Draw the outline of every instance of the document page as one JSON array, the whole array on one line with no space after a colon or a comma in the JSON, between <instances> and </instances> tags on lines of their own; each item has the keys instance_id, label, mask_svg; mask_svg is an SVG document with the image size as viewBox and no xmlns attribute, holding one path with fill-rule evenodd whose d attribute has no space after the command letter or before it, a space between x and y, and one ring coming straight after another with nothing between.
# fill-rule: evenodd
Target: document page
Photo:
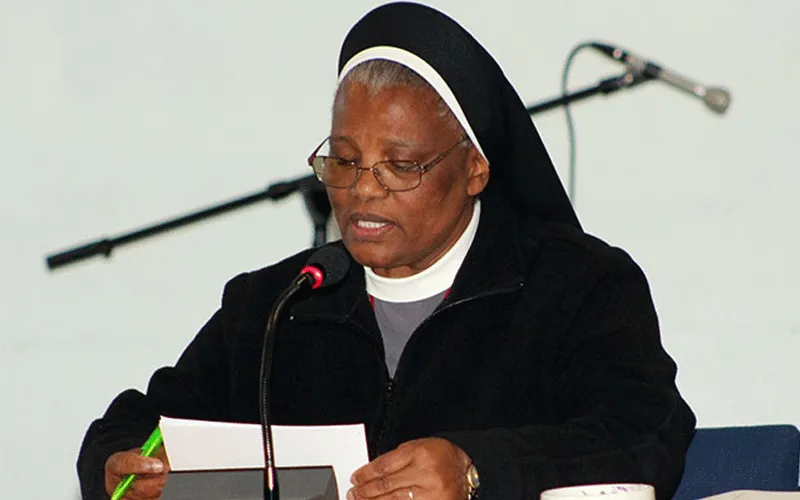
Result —
<instances>
[{"instance_id":1,"label":"document page","mask_svg":"<svg viewBox=\"0 0 800 500\"><path fill-rule=\"evenodd\" d=\"M165 448L173 471L231 470L242 469L263 469L265 465L260 425L180 419L162 417L160 423ZM308 467L333 466L340 499L345 500L346 493L350 486L350 477L354 471L368 462L368 456L364 424L331 426L272 426L276 467Z\"/></svg>"}]
</instances>

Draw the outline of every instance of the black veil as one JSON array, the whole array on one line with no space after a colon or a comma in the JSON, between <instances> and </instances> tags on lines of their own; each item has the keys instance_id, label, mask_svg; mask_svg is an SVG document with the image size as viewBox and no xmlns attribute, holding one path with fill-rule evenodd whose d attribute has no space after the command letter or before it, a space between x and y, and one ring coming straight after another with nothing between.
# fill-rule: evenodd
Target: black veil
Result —
<instances>
[{"instance_id":1,"label":"black veil","mask_svg":"<svg viewBox=\"0 0 800 500\"><path fill-rule=\"evenodd\" d=\"M580 228L580 224L543 143L522 101L496 62L474 37L448 16L430 7L408 2L399 2L381 6L369 12L353 26L343 42L338 63L340 79L358 63L371 59L388 59L404 64L421 75L439 92L490 164L491 174L488 189L499 190L521 215L534 215L544 220L569 224Z\"/></svg>"}]
</instances>

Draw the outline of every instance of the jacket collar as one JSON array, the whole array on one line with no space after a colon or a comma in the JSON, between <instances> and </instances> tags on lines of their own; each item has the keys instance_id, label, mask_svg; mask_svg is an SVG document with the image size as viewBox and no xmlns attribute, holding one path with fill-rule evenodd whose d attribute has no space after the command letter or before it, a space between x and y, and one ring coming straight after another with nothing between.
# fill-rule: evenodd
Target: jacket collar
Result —
<instances>
[{"instance_id":1,"label":"jacket collar","mask_svg":"<svg viewBox=\"0 0 800 500\"><path fill-rule=\"evenodd\" d=\"M452 303L501 290L522 286L525 270L519 238L519 218L507 202L493 193L487 193L482 198L482 214L474 241L455 279L445 303ZM292 308L292 315L298 320L312 321L317 320L337 322L355 323L368 330L379 331L370 306L366 288L363 267L351 258L349 273L340 284L314 292L310 297L295 304ZM344 247L341 240L331 244Z\"/></svg>"}]
</instances>

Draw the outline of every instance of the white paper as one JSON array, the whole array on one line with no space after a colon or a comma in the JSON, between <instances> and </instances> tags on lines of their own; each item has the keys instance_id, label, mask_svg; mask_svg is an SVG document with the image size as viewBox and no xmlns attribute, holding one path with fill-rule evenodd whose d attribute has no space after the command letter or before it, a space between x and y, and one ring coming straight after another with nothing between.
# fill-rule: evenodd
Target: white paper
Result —
<instances>
[{"instance_id":1,"label":"white paper","mask_svg":"<svg viewBox=\"0 0 800 500\"><path fill-rule=\"evenodd\" d=\"M160 426L171 468L175 471L188 471L234 469L257 469L265 466L260 425L179 419L161 417ZM276 467L299 467L332 466L337 483L340 499L345 500L346 493L350 486L350 477L354 471L368 462L368 456L364 424L332 426L272 426Z\"/></svg>"}]
</instances>

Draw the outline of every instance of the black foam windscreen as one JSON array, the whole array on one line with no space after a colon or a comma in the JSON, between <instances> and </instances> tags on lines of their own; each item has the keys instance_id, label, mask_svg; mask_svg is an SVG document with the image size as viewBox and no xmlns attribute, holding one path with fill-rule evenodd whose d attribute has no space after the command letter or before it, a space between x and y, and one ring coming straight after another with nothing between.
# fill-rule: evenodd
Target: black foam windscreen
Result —
<instances>
[{"instance_id":1,"label":"black foam windscreen","mask_svg":"<svg viewBox=\"0 0 800 500\"><path fill-rule=\"evenodd\" d=\"M350 265L350 259L344 250L339 245L329 245L321 248L312 255L307 262L307 266L318 267L323 271L324 278L320 287L326 287L338 283L347 275Z\"/></svg>"}]
</instances>

